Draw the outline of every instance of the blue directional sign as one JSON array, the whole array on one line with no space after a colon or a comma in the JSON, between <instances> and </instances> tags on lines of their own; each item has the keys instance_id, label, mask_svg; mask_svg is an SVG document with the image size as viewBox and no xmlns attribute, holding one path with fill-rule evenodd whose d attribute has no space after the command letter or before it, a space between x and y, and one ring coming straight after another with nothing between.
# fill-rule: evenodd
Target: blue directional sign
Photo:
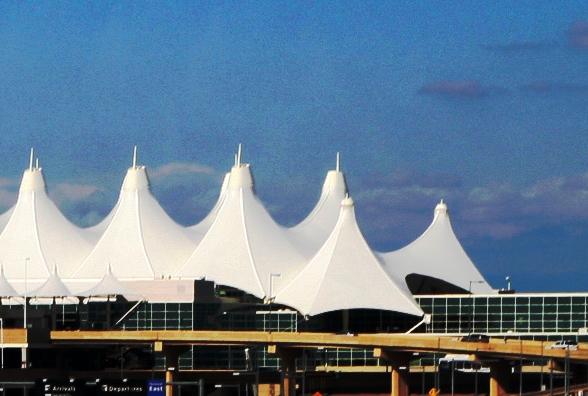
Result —
<instances>
[{"instance_id":1,"label":"blue directional sign","mask_svg":"<svg viewBox=\"0 0 588 396\"><path fill-rule=\"evenodd\" d=\"M163 396L165 395L165 391L164 380L160 379L152 379L147 381L147 396Z\"/></svg>"}]
</instances>

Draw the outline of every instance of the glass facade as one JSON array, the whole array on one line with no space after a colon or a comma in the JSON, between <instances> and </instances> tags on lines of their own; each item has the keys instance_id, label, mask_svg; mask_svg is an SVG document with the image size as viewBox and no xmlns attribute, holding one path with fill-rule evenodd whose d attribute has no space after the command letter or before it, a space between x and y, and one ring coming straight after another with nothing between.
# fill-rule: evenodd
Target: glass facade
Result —
<instances>
[{"instance_id":1,"label":"glass facade","mask_svg":"<svg viewBox=\"0 0 588 396\"><path fill-rule=\"evenodd\" d=\"M42 305L29 306L28 323L58 329L76 329L173 330L251 330L281 332L301 332L404 333L418 322L421 318L390 312L366 309L331 312L308 318L303 317L295 311L279 305L269 305L242 292L230 290L215 290L215 298L204 302L182 303L139 303L122 301L50 306ZM567 339L588 342L588 293L533 293L523 294L505 293L489 295L424 295L415 297L424 312L431 316L430 323L416 328L412 333L459 334L477 333L491 336L549 340ZM192 346L179 358L180 369L215 369L248 370L252 368L279 368L279 358L261 347L213 346ZM319 348L306 350L297 363L309 370L328 370L333 367L372 367L386 364L373 357L373 349ZM21 326L22 306L2 306L4 320ZM164 368L166 363L161 355L146 350L141 352L154 356L156 368Z\"/></svg>"},{"instance_id":2,"label":"glass facade","mask_svg":"<svg viewBox=\"0 0 588 396\"><path fill-rule=\"evenodd\" d=\"M543 337L567 334L583 334L584 329L588 327L588 294L574 293L564 294L501 294L485 296L467 295L420 296L416 298L424 312L431 315L431 322L425 331L433 333L478 333L502 335L516 334L526 338L530 335L535 335Z\"/></svg>"},{"instance_id":3,"label":"glass facade","mask_svg":"<svg viewBox=\"0 0 588 396\"><path fill-rule=\"evenodd\" d=\"M411 328L420 319L396 313L373 310L351 310L347 312L332 312L308 319L285 307L267 305L233 290L217 294L222 297L217 301L208 303L142 303L133 308L131 303L112 310L115 315L113 323L132 309L118 328L129 330L252 330L282 332L314 331L323 332L337 332L344 328L352 332L381 332L402 333ZM481 333L496 336L542 339L558 339L574 337L581 341L588 341L584 329L588 327L588 294L577 293L557 294L509 294L488 295L442 295L416 296L417 300L424 312L431 315L431 323L415 328L414 333L458 334ZM262 348L253 348L222 346L194 346L180 357L180 369L221 369L246 370L251 367L279 369L279 359ZM307 370L327 370L331 367L352 367L377 366L383 363L374 357L371 349L328 348L322 349L307 349L297 363L305 366ZM90 306L85 309L83 317L89 321L105 321L104 310ZM165 367L164 359L160 357L156 359L156 367Z\"/></svg>"},{"instance_id":4,"label":"glass facade","mask_svg":"<svg viewBox=\"0 0 588 396\"><path fill-rule=\"evenodd\" d=\"M193 304L189 303L161 303L147 304L148 303L139 305L132 314L122 323L122 328L126 330L191 330L194 328L193 324L194 320L193 315Z\"/></svg>"}]
</instances>

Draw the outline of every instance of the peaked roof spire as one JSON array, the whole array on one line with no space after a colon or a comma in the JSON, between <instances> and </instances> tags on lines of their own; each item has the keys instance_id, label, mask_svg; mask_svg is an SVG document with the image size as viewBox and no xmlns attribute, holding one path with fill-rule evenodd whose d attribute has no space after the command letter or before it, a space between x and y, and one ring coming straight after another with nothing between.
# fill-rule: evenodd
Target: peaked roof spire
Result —
<instances>
[{"instance_id":1,"label":"peaked roof spire","mask_svg":"<svg viewBox=\"0 0 588 396\"><path fill-rule=\"evenodd\" d=\"M197 247L174 275L183 278L195 278L204 277L217 283L238 288L261 298L269 296L270 273L280 273L282 280L287 279L303 264L304 259L288 239L285 230L275 222L263 204L254 193L252 172L249 164L240 164L240 153L236 164L231 170L226 191L220 195L218 207L215 206L215 217L209 221L210 226ZM232 246L228 250L225 246Z\"/></svg>"},{"instance_id":2,"label":"peaked roof spire","mask_svg":"<svg viewBox=\"0 0 588 396\"><path fill-rule=\"evenodd\" d=\"M339 219L326 241L304 268L292 281L276 293L276 302L294 307L303 315L316 315L321 313L343 309L368 308L402 312L413 315L420 316L424 313L409 293L400 286L388 275L380 262L368 245L356 221L353 198L348 195L340 202ZM356 281L361 276L362 282ZM336 300L331 297L337 295Z\"/></svg>"},{"instance_id":3,"label":"peaked roof spire","mask_svg":"<svg viewBox=\"0 0 588 396\"><path fill-rule=\"evenodd\" d=\"M492 289L475 266L461 245L454 232L451 223L447 204L443 200L436 205L432 222L422 235L408 245L398 250L379 254L386 268L393 278L405 283L414 294L428 294L427 285L420 282L420 279L433 278L439 279L465 290L470 290L473 294L491 293ZM419 276L419 284L410 285L409 277Z\"/></svg>"},{"instance_id":4,"label":"peaked roof spire","mask_svg":"<svg viewBox=\"0 0 588 396\"><path fill-rule=\"evenodd\" d=\"M34 150L34 148L31 148L30 153L29 166L29 170L32 171L33 169Z\"/></svg>"},{"instance_id":5,"label":"peaked roof spire","mask_svg":"<svg viewBox=\"0 0 588 396\"><path fill-rule=\"evenodd\" d=\"M73 296L73 295L67 286L63 282L58 274L57 266L54 262L51 274L49 277L41 286L29 293L30 297L43 298L49 298L54 299L59 296L60 298Z\"/></svg>"},{"instance_id":6,"label":"peaked roof spire","mask_svg":"<svg viewBox=\"0 0 588 396\"><path fill-rule=\"evenodd\" d=\"M143 299L143 296L133 290L115 276L113 272L111 263L108 261L106 272L97 284L88 290L77 294L80 296L85 297L90 297L105 296L105 297L117 295L123 295L128 300L138 301Z\"/></svg>"},{"instance_id":7,"label":"peaked roof spire","mask_svg":"<svg viewBox=\"0 0 588 396\"><path fill-rule=\"evenodd\" d=\"M241 166L241 161L242 149L242 145L243 144L239 143L238 148L237 157L236 166Z\"/></svg>"},{"instance_id":8,"label":"peaked roof spire","mask_svg":"<svg viewBox=\"0 0 588 396\"><path fill-rule=\"evenodd\" d=\"M116 275L122 279L142 278L147 279L159 278L163 275L168 276L191 254L195 246L188 233L167 214L151 192L146 167L142 165L136 165L136 156L134 157L135 166L127 170L116 205L98 227L102 230L99 241L94 245L91 251L70 276L77 279L97 279L100 275L96 270L97 266L104 262L111 262Z\"/></svg>"},{"instance_id":9,"label":"peaked roof spire","mask_svg":"<svg viewBox=\"0 0 588 396\"><path fill-rule=\"evenodd\" d=\"M51 273L51 263L58 262L60 274L69 276L92 249L92 239L84 235L80 228L71 223L61 212L48 195L42 169L34 165L34 150L31 148L29 166L23 173L16 204L9 212L9 218L2 219L5 224L0 235L0 259L5 265L5 272L8 279L24 279L25 268L20 264L23 257L30 257L30 261L27 267L28 279L35 280L45 280Z\"/></svg>"},{"instance_id":10,"label":"peaked roof spire","mask_svg":"<svg viewBox=\"0 0 588 396\"><path fill-rule=\"evenodd\" d=\"M132 166L135 170L137 166L137 147L135 144L133 152L133 164Z\"/></svg>"},{"instance_id":11,"label":"peaked roof spire","mask_svg":"<svg viewBox=\"0 0 588 396\"><path fill-rule=\"evenodd\" d=\"M335 170L329 170L323 184L321 194L318 201L313 209L303 221L288 230L292 237L295 244L304 251L307 256L312 257L329 236L333 230L339 218L342 200L347 196L348 192L344 174L340 170L340 153L337 152Z\"/></svg>"}]
</instances>

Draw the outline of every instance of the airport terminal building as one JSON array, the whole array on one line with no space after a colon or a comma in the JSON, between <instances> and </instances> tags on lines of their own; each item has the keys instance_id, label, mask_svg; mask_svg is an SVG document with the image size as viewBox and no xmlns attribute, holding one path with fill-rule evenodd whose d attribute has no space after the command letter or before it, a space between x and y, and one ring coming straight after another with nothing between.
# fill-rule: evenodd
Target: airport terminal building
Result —
<instances>
[{"instance_id":1,"label":"airport terminal building","mask_svg":"<svg viewBox=\"0 0 588 396\"><path fill-rule=\"evenodd\" d=\"M134 330L182 330L345 333L419 333L465 335L473 333L496 337L552 341L561 340L588 341L587 293L520 293L492 288L469 258L453 232L446 203L442 201L434 208L432 224L412 243L394 252L376 252L369 247L356 221L353 202L337 160L335 169L327 173L317 205L301 223L288 229L276 223L256 195L250 164L242 163L240 148L233 167L225 176L216 204L202 222L186 228L172 221L151 193L146 167L137 165L136 153L124 179L117 204L103 221L90 228L79 228L66 219L47 194L42 168L35 164L32 151L29 166L24 172L16 205L0 216L0 311L2 331L13 328L77 331L125 330L131 339ZM214 393L210 384L202 385L203 378L221 382L214 372L253 373L268 375L266 382L276 382L274 374L280 371L280 357L263 347L224 345L193 345L178 350L175 363L151 346L138 346L132 342L95 345L56 345L49 343L6 348L2 337L2 368L21 370L19 384L0 374L0 384L9 392L18 392L23 386L33 393L29 371L46 370L48 376L69 378L65 373L76 371L106 378L156 378L171 368L177 371L178 391ZM333 373L385 374L388 364L367 348L307 348L296 360L296 369L309 375L297 394L318 390L331 393L338 390ZM427 378L425 367L438 368L443 356L435 354L415 356L413 364L423 368L418 394L430 380L439 385L439 378ZM248 393L248 384L235 386L233 377L233 388Z\"/></svg>"}]
</instances>

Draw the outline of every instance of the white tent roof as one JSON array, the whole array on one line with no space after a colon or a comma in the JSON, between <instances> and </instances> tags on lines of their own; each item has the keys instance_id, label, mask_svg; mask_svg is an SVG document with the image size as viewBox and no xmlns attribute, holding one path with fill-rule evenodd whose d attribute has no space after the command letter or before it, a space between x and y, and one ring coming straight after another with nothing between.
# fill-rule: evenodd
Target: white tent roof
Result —
<instances>
[{"instance_id":1,"label":"white tent roof","mask_svg":"<svg viewBox=\"0 0 588 396\"><path fill-rule=\"evenodd\" d=\"M405 281L407 274L418 274L441 279L473 293L493 293L492 289L470 259L459 242L452 229L447 205L442 201L435 208L433 221L426 231L417 239L405 247L396 251L380 254L387 269L394 278L400 281Z\"/></svg>"},{"instance_id":2,"label":"white tent roof","mask_svg":"<svg viewBox=\"0 0 588 396\"><path fill-rule=\"evenodd\" d=\"M347 188L343 173L337 168L327 174L319 201L306 219L296 226L287 230L276 223L256 195L250 165L240 163L240 149L235 164L224 179L217 203L203 221L191 227L181 227L170 218L150 192L149 181L145 167L136 165L136 153L124 179L118 201L109 215L97 226L81 230L66 219L47 195L42 168L32 165L24 172L17 203L0 217L0 263L5 271L0 278L0 295L10 296L15 290L31 290L40 297L60 297L69 292L57 274L56 270L76 294L102 279L84 295L137 295L118 279L131 283L144 282L138 290L163 284L178 293L182 290L182 300L190 300L189 281L202 278L239 289L261 298L273 298L308 315L335 310L358 308L392 310L417 315L422 313L408 292L406 276L414 273L440 279L476 293L492 292L488 283L479 283L483 278L462 248L452 230L446 206L443 202L437 206L432 224L421 237L403 249L377 255L368 246L357 224L352 199L345 199ZM148 294L159 301L168 298L162 290ZM104 263L113 264L102 278ZM50 265L57 269L51 274Z\"/></svg>"},{"instance_id":3,"label":"white tent roof","mask_svg":"<svg viewBox=\"0 0 588 396\"><path fill-rule=\"evenodd\" d=\"M3 265L8 279L23 279L25 275L25 265L28 279L45 281L50 275L50 265L57 264L62 274L71 274L92 248L93 241L84 236L82 230L67 220L47 195L44 177L41 168L32 166L24 172L17 202L12 211L10 218L0 236L0 261Z\"/></svg>"},{"instance_id":4,"label":"white tent roof","mask_svg":"<svg viewBox=\"0 0 588 396\"><path fill-rule=\"evenodd\" d=\"M312 257L318 250L330 235L339 217L341 202L345 197L348 192L344 174L340 172L337 165L337 170L332 170L328 172L323 185L321 195L317 203L314 208L310 213L302 222L288 230L289 236L299 249L304 252L307 256Z\"/></svg>"},{"instance_id":5,"label":"white tent roof","mask_svg":"<svg viewBox=\"0 0 588 396\"><path fill-rule=\"evenodd\" d=\"M197 224L186 228L187 231L190 237L195 244L199 244L202 240L206 234L213 223L225 199L228 185L231 173L230 172L225 174L220 190L219 197L216 202L212 209L204 219Z\"/></svg>"},{"instance_id":6,"label":"white tent roof","mask_svg":"<svg viewBox=\"0 0 588 396\"><path fill-rule=\"evenodd\" d=\"M142 296L138 293L137 293L121 281L113 274L111 265L109 263L106 273L96 285L85 291L76 294L81 297L105 297L109 296L122 295L128 300L141 300Z\"/></svg>"},{"instance_id":7,"label":"white tent roof","mask_svg":"<svg viewBox=\"0 0 588 396\"><path fill-rule=\"evenodd\" d=\"M73 296L69 289L63 282L59 276L55 265L50 276L45 283L36 289L26 293L28 297L37 297L41 298L48 297L68 297Z\"/></svg>"},{"instance_id":8,"label":"white tent roof","mask_svg":"<svg viewBox=\"0 0 588 396\"><path fill-rule=\"evenodd\" d=\"M423 314L415 300L394 282L382 266L366 242L356 222L353 200L348 197L341 202L339 219L330 236L315 256L293 281L276 293L275 301L295 308L305 315L315 315L325 312L343 309L365 308L397 311L419 316Z\"/></svg>"},{"instance_id":9,"label":"white tent roof","mask_svg":"<svg viewBox=\"0 0 588 396\"><path fill-rule=\"evenodd\" d=\"M20 295L9 282L6 278L4 272L4 268L1 264L0 267L0 297L13 297L20 296Z\"/></svg>"},{"instance_id":10,"label":"white tent roof","mask_svg":"<svg viewBox=\"0 0 588 396\"><path fill-rule=\"evenodd\" d=\"M13 206L10 208L5 212L0 215L0 233L3 231L7 224L10 219L11 218L15 208L15 206Z\"/></svg>"},{"instance_id":11,"label":"white tent roof","mask_svg":"<svg viewBox=\"0 0 588 396\"><path fill-rule=\"evenodd\" d=\"M101 267L105 262L110 262L117 277L121 279L150 279L168 276L190 255L196 245L189 237L185 229L173 221L162 208L150 192L148 178L145 166L133 166L127 171L117 203L109 216L110 221L95 247L71 277L78 279L98 279L101 275L96 269Z\"/></svg>"},{"instance_id":12,"label":"white tent roof","mask_svg":"<svg viewBox=\"0 0 588 396\"><path fill-rule=\"evenodd\" d=\"M287 238L285 230L274 221L253 191L253 180L249 164L238 163L232 168L225 193L221 195L222 201L208 231L194 252L174 275L183 278L206 278L217 283L238 288L261 298L268 296L270 273L279 273L286 280L304 264L304 259Z\"/></svg>"}]
</instances>

